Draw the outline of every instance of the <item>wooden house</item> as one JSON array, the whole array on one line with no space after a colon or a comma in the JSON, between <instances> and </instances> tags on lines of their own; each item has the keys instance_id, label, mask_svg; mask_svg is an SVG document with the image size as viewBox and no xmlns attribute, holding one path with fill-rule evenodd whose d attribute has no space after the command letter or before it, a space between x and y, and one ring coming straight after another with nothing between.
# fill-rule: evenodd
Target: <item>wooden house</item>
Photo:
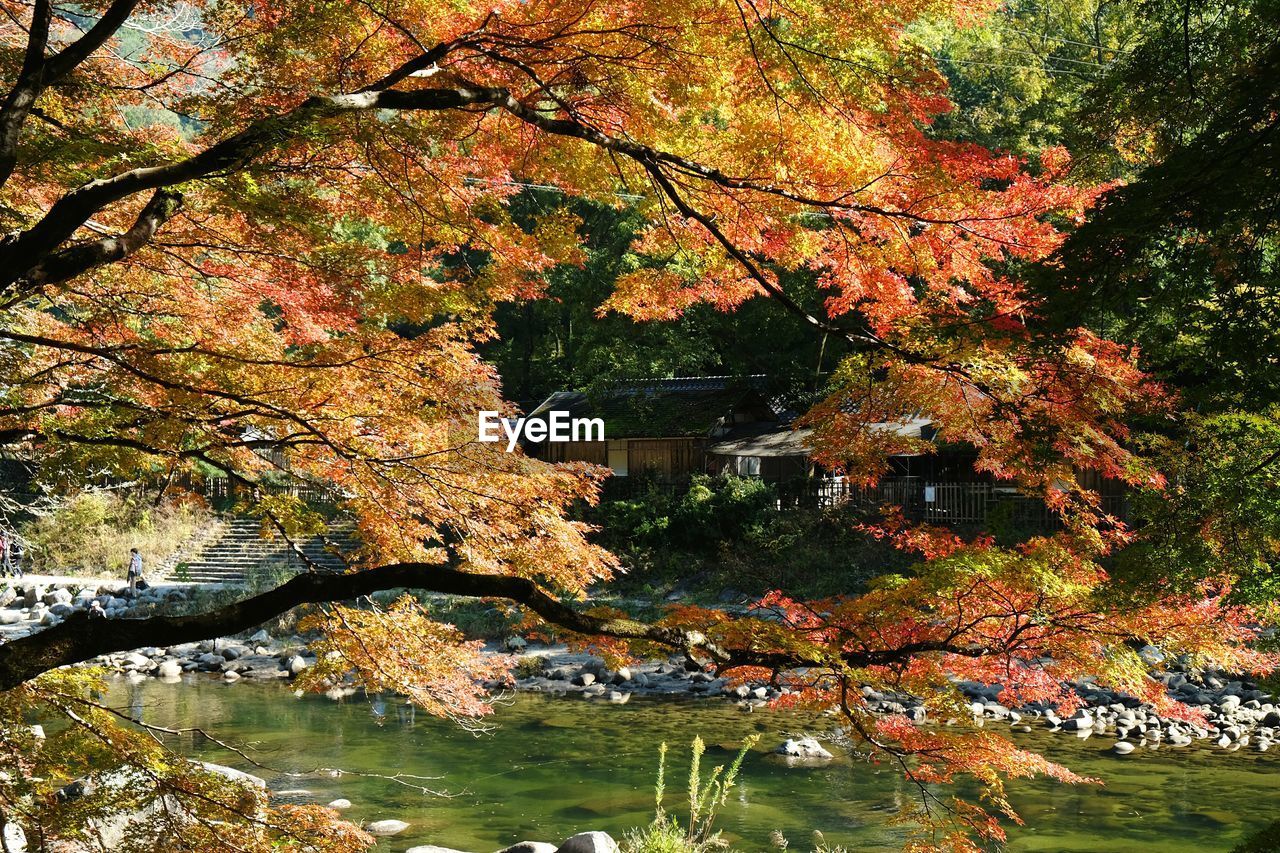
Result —
<instances>
[{"instance_id":1,"label":"wooden house","mask_svg":"<svg viewBox=\"0 0 1280 853\"><path fill-rule=\"evenodd\" d=\"M563 411L573 418L600 418L604 424L603 440L526 444L526 453L550 461L587 461L613 470L606 494L628 495L627 480L679 484L698 473L755 477L776 484L780 506L827 506L846 503L899 506L910 519L953 525L987 525L997 518L1030 527L1052 527L1058 522L1039 497L1022 494L1014 484L974 471L977 450L965 445L936 444L931 452L895 455L888 460L888 470L876 486L865 487L826 473L811 457L809 430L792 426L793 415L767 393L763 376L742 377L689 377L616 383L592 392L565 391L552 394L529 413L527 419L547 419L551 411ZM1103 510L1122 517L1126 516L1124 487L1081 472L1083 482L1101 495ZM935 442L936 430L928 417L916 417L900 423L878 423L870 427Z\"/></svg>"},{"instance_id":2,"label":"wooden house","mask_svg":"<svg viewBox=\"0 0 1280 853\"><path fill-rule=\"evenodd\" d=\"M708 472L708 447L743 428L762 430L782 428L788 416L765 392L763 376L735 377L720 376L660 379L616 383L591 391L556 391L525 416L527 420L548 419L552 411L567 412L571 418L600 418L604 424L604 438L598 441L547 442L525 446L527 453L551 461L585 461L611 468L616 479L641 475L663 481L678 481L696 473Z\"/></svg>"}]
</instances>

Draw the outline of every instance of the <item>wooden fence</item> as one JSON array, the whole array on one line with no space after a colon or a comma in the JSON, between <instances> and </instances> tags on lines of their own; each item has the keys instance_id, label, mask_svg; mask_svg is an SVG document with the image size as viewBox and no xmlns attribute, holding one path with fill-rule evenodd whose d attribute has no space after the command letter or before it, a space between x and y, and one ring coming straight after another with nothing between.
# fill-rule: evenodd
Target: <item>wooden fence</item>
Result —
<instances>
[{"instance_id":1,"label":"wooden fence","mask_svg":"<svg viewBox=\"0 0 1280 853\"><path fill-rule=\"evenodd\" d=\"M874 513L888 507L898 507L908 520L948 526L1006 527L1021 530L1051 531L1062 527L1061 519L1041 498L983 482L931 482L919 477L889 477L868 488L839 479L811 478L773 483L778 509L820 509L842 507L854 511ZM689 480L664 481L651 479L614 477L605 482L603 500L632 499L649 493L677 497L689 490ZM1102 512L1127 521L1127 508L1124 494L1102 496Z\"/></svg>"},{"instance_id":2,"label":"wooden fence","mask_svg":"<svg viewBox=\"0 0 1280 853\"><path fill-rule=\"evenodd\" d=\"M248 489L227 477L213 476L192 480L183 484L190 490L201 494L216 507L250 497L250 493ZM331 487L308 481L292 480L288 482L261 486L262 490L275 494L287 494L301 497L306 503L326 505L335 503L338 497Z\"/></svg>"},{"instance_id":3,"label":"wooden fence","mask_svg":"<svg viewBox=\"0 0 1280 853\"><path fill-rule=\"evenodd\" d=\"M839 507L872 514L888 507L897 507L908 520L948 526L1006 527L1021 530L1054 531L1062 526L1061 519L1040 498L983 482L931 482L919 477L889 477L868 488L839 479L811 478L772 483L778 509L822 509ZM610 478L604 482L603 501L633 499L651 494L677 498L688 492L690 479L666 479L640 476ZM219 477L205 478L198 488L215 506L245 497L232 481ZM312 482L295 481L270 489L296 495L313 504L330 504L336 500L332 491ZM1124 494L1102 496L1102 512L1123 520L1129 518Z\"/></svg>"}]
</instances>

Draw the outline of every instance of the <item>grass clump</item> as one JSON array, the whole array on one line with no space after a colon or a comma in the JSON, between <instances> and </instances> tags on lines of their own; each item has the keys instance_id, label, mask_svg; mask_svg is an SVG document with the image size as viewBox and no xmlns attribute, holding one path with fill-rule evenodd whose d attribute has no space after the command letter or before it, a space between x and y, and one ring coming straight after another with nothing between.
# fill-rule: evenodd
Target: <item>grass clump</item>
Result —
<instances>
[{"instance_id":1,"label":"grass clump","mask_svg":"<svg viewBox=\"0 0 1280 853\"><path fill-rule=\"evenodd\" d=\"M655 819L647 826L627 833L622 846L625 853L704 853L715 850L727 850L729 845L714 826L719 809L727 802L729 792L734 786L746 755L759 739L759 735L752 735L746 739L733 761L727 766L716 766L703 781L701 763L706 746L700 737L695 737L692 744L690 770L687 785L688 816L683 827L675 815L668 815L664 808L667 743L662 743L659 749L659 762L655 793Z\"/></svg>"},{"instance_id":2,"label":"grass clump","mask_svg":"<svg viewBox=\"0 0 1280 853\"><path fill-rule=\"evenodd\" d=\"M535 655L528 655L517 658L513 671L514 674L517 678L524 679L536 677L542 675L546 668L546 662L543 657Z\"/></svg>"}]
</instances>

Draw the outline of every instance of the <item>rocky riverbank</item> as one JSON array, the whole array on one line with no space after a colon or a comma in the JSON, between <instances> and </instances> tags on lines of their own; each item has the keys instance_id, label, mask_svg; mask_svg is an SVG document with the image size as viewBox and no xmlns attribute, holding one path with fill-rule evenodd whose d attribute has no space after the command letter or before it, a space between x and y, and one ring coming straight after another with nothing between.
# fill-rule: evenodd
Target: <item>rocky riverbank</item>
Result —
<instances>
[{"instance_id":1,"label":"rocky riverbank","mask_svg":"<svg viewBox=\"0 0 1280 853\"><path fill-rule=\"evenodd\" d=\"M1232 752L1245 748L1264 753L1280 740L1280 704L1257 684L1213 669L1197 669L1175 661L1164 661L1160 651L1149 647L1142 653L1172 697L1203 713L1204 723L1190 723L1161 716L1153 707L1084 679L1072 685L1083 706L1068 718L1060 718L1053 707L1038 703L1012 708L998 703L1001 686L960 681L958 687L970 703L967 718L933 719L921 699L863 688L865 702L874 713L904 715L915 721L940 725L1001 725L1027 733L1035 725L1078 738L1103 737L1114 739L1113 751L1123 756L1143 750L1200 746ZM534 647L513 636L490 652L516 656L514 686L519 691L578 696L606 704L623 704L635 697L716 698L733 702L749 712L780 697L783 691L766 683L731 683L678 656L610 670L598 657L571 653L562 646ZM315 663L301 636L278 638L260 630L252 635L166 647L152 647L108 656L92 662L132 678L180 679L194 673L225 681L292 679ZM116 585L39 584L18 582L0 588L0 628L10 637L51 626L78 609L88 609L107 619L142 615L187 599L193 592L180 586L159 586L128 599ZM333 684L326 695L340 700L357 692L351 684Z\"/></svg>"},{"instance_id":2,"label":"rocky riverbank","mask_svg":"<svg viewBox=\"0 0 1280 853\"><path fill-rule=\"evenodd\" d=\"M4 580L0 586L0 635L6 638L21 636L59 623L76 610L85 610L103 618L120 618L145 615L163 607L188 600L194 593L192 584L168 584L150 587L129 597L126 583L97 580L80 581L69 579L52 582L42 579Z\"/></svg>"}]
</instances>

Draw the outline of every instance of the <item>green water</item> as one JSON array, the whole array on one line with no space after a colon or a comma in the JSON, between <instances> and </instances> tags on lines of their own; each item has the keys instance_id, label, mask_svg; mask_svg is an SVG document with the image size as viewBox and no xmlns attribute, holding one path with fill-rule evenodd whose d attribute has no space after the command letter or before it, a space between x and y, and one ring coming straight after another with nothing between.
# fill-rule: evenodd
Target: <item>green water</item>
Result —
<instances>
[{"instance_id":1,"label":"green water","mask_svg":"<svg viewBox=\"0 0 1280 853\"><path fill-rule=\"evenodd\" d=\"M485 853L522 839L557 841L579 830L602 829L617 834L650 819L657 745L665 739L673 749L668 778L669 806L674 808L687 766L687 743L698 733L709 743L709 764L727 762L740 737L761 732L761 753L749 756L720 824L738 850L768 850L770 830L781 830L795 850L807 850L812 830L821 830L828 841L861 851L896 850L902 835L886 820L913 792L892 769L846 758L822 768L787 768L764 752L804 725L798 718L767 712L746 713L727 703L640 701L612 707L577 698L522 696L499 708L487 733L469 733L455 724L412 713L398 703L296 696L281 685L225 684L204 678L182 684L113 682L110 701L156 724L197 726L252 749L256 760L280 773L258 770L195 736L174 744L182 750L265 776L273 790L306 789L294 800L325 802L341 796L354 801L349 817L361 821L395 817L413 824L404 835L381 841L378 851L402 851L415 844L432 843ZM1110 741L1033 733L1020 741L1085 774L1105 778L1106 786L1069 787L1047 782L1020 783L1011 797L1028 826L1010 828L1010 850L1024 851L1226 851L1246 834L1280 817L1280 756L1179 751L1118 758L1106 754ZM429 795L384 777L313 773L321 767L375 774L432 777L421 784L450 796Z\"/></svg>"}]
</instances>

